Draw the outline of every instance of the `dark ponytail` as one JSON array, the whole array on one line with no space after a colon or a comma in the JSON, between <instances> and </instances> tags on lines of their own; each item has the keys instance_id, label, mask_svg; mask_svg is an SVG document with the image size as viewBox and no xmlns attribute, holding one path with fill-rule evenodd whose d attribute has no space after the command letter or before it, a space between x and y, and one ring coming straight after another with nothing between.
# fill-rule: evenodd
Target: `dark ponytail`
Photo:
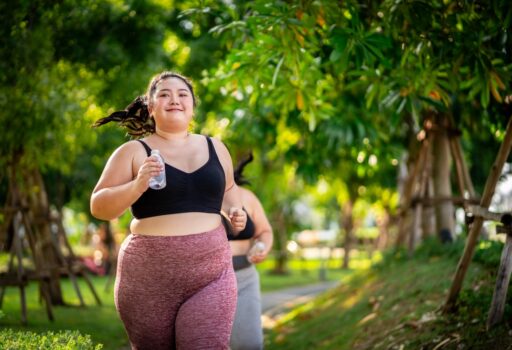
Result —
<instances>
[{"instance_id":1,"label":"dark ponytail","mask_svg":"<svg viewBox=\"0 0 512 350\"><path fill-rule=\"evenodd\" d=\"M244 160L240 161L240 162L234 170L234 179L236 184L240 186L246 185L251 183L243 176L243 171L246 165L250 163L253 159L253 155L251 151L248 156Z\"/></svg>"},{"instance_id":2,"label":"dark ponytail","mask_svg":"<svg viewBox=\"0 0 512 350\"><path fill-rule=\"evenodd\" d=\"M117 122L122 127L126 128L128 133L132 136L139 137L149 134L154 133L155 129L154 119L149 114L147 99L145 96L139 96L122 111L117 111L104 118L97 120L93 125L94 128L110 122Z\"/></svg>"}]
</instances>

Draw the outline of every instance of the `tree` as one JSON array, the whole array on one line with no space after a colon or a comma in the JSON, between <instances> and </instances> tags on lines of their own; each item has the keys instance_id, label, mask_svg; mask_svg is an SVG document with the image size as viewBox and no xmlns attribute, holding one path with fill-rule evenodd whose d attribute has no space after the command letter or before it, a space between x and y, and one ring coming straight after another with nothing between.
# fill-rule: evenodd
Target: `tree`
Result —
<instances>
[{"instance_id":1,"label":"tree","mask_svg":"<svg viewBox=\"0 0 512 350\"><path fill-rule=\"evenodd\" d=\"M0 178L8 183L7 194L1 194L6 199L10 190L20 194L18 205L27 206L34 217L37 234L34 255L44 257L41 261L43 269L51 271L51 297L54 304L63 304L59 283L58 259L52 245L52 231L50 219L50 207L52 202L47 195L43 174L69 181L63 189L61 183L56 183L52 193L65 193L74 187L73 181L80 177L71 175L84 154L88 154L87 148L94 144L96 135L89 128L93 121L105 113L103 95L116 96L109 84L119 78L121 68L136 61L143 66L144 60L161 41L160 34L163 17L159 17L160 9L148 3L141 3L118 7L114 4L85 0L79 3L75 1L1 3L1 33L6 43L0 51L0 89L2 114L0 118L6 130L1 147L0 164L4 170ZM85 185L92 183L90 181L75 189L81 194L91 189ZM133 42L125 34L130 32L142 36L138 39L132 35ZM129 87L120 90L131 92L133 88ZM60 206L65 202L66 198L60 201Z\"/></svg>"}]
</instances>

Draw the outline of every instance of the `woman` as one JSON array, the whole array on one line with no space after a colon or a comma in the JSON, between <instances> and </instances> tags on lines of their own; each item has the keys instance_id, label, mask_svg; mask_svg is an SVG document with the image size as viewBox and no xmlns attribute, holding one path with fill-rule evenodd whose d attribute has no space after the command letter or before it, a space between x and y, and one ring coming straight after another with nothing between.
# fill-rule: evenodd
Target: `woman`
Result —
<instances>
[{"instance_id":1,"label":"woman","mask_svg":"<svg viewBox=\"0 0 512 350\"><path fill-rule=\"evenodd\" d=\"M231 336L230 344L231 350L254 350L263 348L263 337L261 321L261 301L259 275L254 265L263 261L271 250L273 242L273 232L262 206L255 194L246 188L240 187L243 207L247 212L247 223L244 229L237 236L228 233L228 238L233 258L233 264L236 275L238 292L235 319ZM253 159L251 154L248 159L240 163L234 173L235 183L240 186L247 185L248 181L243 176L243 169ZM263 242L261 250L254 249Z\"/></svg>"},{"instance_id":2,"label":"woman","mask_svg":"<svg viewBox=\"0 0 512 350\"><path fill-rule=\"evenodd\" d=\"M133 349L227 349L236 303L236 283L225 231L221 223L221 210L226 212L236 233L245 227L246 215L243 211L239 191L234 181L230 154L220 141L188 132L193 116L196 100L191 83L181 75L170 72L163 72L152 79L144 96L138 98L125 110L98 121L96 126L115 120L128 128L131 135L148 135L140 140L128 141L113 152L91 196L91 213L101 220L111 220L121 215L126 209L131 208L133 216L130 226L131 233L122 244L119 254L115 290L115 303L126 330ZM167 186L158 190L148 188L149 180L165 169ZM165 161L165 166L149 153L157 148Z\"/></svg>"}]
</instances>

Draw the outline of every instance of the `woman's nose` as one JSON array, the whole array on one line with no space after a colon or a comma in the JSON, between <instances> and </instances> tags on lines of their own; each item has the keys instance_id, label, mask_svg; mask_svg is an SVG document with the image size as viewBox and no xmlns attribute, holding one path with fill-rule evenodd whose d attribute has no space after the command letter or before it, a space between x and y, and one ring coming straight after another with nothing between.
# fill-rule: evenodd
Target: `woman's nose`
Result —
<instances>
[{"instance_id":1,"label":"woman's nose","mask_svg":"<svg viewBox=\"0 0 512 350\"><path fill-rule=\"evenodd\" d=\"M171 105L175 105L179 104L179 100L176 95L171 93L170 96L170 101L169 101Z\"/></svg>"}]
</instances>

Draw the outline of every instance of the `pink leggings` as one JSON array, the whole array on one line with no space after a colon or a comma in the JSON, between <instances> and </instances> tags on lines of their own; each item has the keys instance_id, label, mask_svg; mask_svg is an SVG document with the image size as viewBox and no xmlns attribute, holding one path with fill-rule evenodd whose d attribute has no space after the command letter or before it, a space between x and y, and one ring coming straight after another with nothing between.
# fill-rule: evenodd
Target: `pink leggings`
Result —
<instances>
[{"instance_id":1,"label":"pink leggings","mask_svg":"<svg viewBox=\"0 0 512 350\"><path fill-rule=\"evenodd\" d=\"M183 236L150 236L133 234L128 236L123 243L119 254L115 290L115 302L120 317L123 322L133 349L227 349L236 307L236 280L232 265L231 255L224 228L221 226L214 230L202 233Z\"/></svg>"}]
</instances>

